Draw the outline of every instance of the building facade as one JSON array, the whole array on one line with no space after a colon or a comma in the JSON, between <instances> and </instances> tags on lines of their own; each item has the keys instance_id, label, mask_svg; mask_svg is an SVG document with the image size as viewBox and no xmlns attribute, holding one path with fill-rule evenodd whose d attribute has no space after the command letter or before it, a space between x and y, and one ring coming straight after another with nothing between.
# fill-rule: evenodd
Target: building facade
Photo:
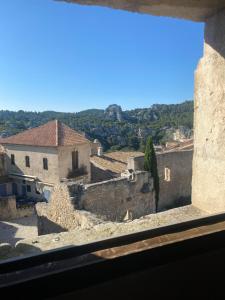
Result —
<instances>
[{"instance_id":1,"label":"building facade","mask_svg":"<svg viewBox=\"0 0 225 300\"><path fill-rule=\"evenodd\" d=\"M49 200L52 188L61 181L71 180L75 180L82 177L84 181L88 182L90 177L90 142L84 136L73 130L61 122L54 120L36 128L30 129L16 135L4 139L0 139L0 143L5 147L5 167L7 175L12 181L12 193L18 197L34 199L40 200L44 199Z\"/></svg>"}]
</instances>

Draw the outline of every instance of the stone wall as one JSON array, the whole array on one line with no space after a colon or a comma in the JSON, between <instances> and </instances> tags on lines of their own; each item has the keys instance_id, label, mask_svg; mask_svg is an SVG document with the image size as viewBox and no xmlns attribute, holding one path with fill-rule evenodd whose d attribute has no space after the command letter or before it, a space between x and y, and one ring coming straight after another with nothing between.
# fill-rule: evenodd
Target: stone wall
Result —
<instances>
[{"instance_id":1,"label":"stone wall","mask_svg":"<svg viewBox=\"0 0 225 300\"><path fill-rule=\"evenodd\" d=\"M225 129L225 10L221 12L206 21L205 34L205 39L204 56L200 61L195 76L195 80L194 135L194 147L192 193L192 200L193 204L204 210L214 213L225 211L225 135L224 137Z\"/></svg>"},{"instance_id":2,"label":"stone wall","mask_svg":"<svg viewBox=\"0 0 225 300\"><path fill-rule=\"evenodd\" d=\"M157 206L158 211L162 211L168 209L186 205L191 203L191 191L192 169L192 161L193 153L192 149L187 151L178 151L157 153L157 157L158 171L160 182L160 190L158 208ZM130 157L128 160L128 169L139 170L143 170L144 166L144 155L139 157ZM165 171L166 167L170 173L170 181L165 180Z\"/></svg>"},{"instance_id":3,"label":"stone wall","mask_svg":"<svg viewBox=\"0 0 225 300\"><path fill-rule=\"evenodd\" d=\"M193 150L188 150L186 151L176 151L164 153L157 154L158 174L159 174L160 186L159 200L157 209L160 211L181 206L186 205L191 203L191 191L192 169L192 164ZM167 168L167 174L165 174L166 170Z\"/></svg>"},{"instance_id":4,"label":"stone wall","mask_svg":"<svg viewBox=\"0 0 225 300\"><path fill-rule=\"evenodd\" d=\"M11 196L7 197L1 197L0 200L0 220L2 221L20 218L28 216L31 216L34 212L34 207L24 207L18 208L17 209L15 196Z\"/></svg>"},{"instance_id":5,"label":"stone wall","mask_svg":"<svg viewBox=\"0 0 225 300\"><path fill-rule=\"evenodd\" d=\"M143 172L134 173L134 179L131 180L127 178L117 178L102 182L86 185L84 190L80 197L80 206L84 209L102 217L107 220L114 221L123 221L128 214L132 219L141 217L141 216L155 212L155 203L154 196L152 179L147 172Z\"/></svg>"},{"instance_id":6,"label":"stone wall","mask_svg":"<svg viewBox=\"0 0 225 300\"><path fill-rule=\"evenodd\" d=\"M147 172L136 172L133 179L123 178L118 178L103 182L81 186L82 185L61 183L55 187L52 193L50 202L48 204L44 203L40 203L36 204L36 210L38 218L38 234L44 234L58 232L82 228L91 228L95 225L107 221L120 221L137 218L155 212L155 203L152 179Z\"/></svg>"},{"instance_id":7,"label":"stone wall","mask_svg":"<svg viewBox=\"0 0 225 300\"><path fill-rule=\"evenodd\" d=\"M5 163L5 157L4 153L1 153L0 151L0 177L3 176L7 175L6 174Z\"/></svg>"},{"instance_id":8,"label":"stone wall","mask_svg":"<svg viewBox=\"0 0 225 300\"><path fill-rule=\"evenodd\" d=\"M39 235L51 233L55 233L59 232L66 231L78 228L90 228L94 225L99 223L96 217L87 212L77 209L75 198L70 196L70 187L67 183L62 183L55 186L52 192L51 197L49 203L40 203L36 204L36 211L38 218L38 233Z\"/></svg>"}]
</instances>

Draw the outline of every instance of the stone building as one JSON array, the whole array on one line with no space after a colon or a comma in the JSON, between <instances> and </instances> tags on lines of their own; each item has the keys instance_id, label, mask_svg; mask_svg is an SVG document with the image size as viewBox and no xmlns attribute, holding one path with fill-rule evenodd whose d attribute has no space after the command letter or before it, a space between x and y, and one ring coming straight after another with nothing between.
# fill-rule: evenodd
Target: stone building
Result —
<instances>
[{"instance_id":1,"label":"stone building","mask_svg":"<svg viewBox=\"0 0 225 300\"><path fill-rule=\"evenodd\" d=\"M90 177L90 142L84 136L58 121L54 120L36 128L30 129L16 135L6 138L0 139L0 144L4 146L5 150L5 167L7 175L13 180L12 185L12 193L19 197L39 199L49 199L51 191L53 186L63 180L75 180L79 179L88 182Z\"/></svg>"},{"instance_id":2,"label":"stone building","mask_svg":"<svg viewBox=\"0 0 225 300\"><path fill-rule=\"evenodd\" d=\"M156 153L157 157L158 170L160 187L159 201L157 206L157 210L160 211L189 204L191 203L191 191L192 169L193 145L193 139L185 142L179 142L178 144L168 147L165 151ZM95 155L91 157L92 182L100 182L102 181L120 177L125 170L139 171L144 170L144 154L141 152L122 152L118 151L113 153L102 154L101 156Z\"/></svg>"},{"instance_id":3,"label":"stone building","mask_svg":"<svg viewBox=\"0 0 225 300\"><path fill-rule=\"evenodd\" d=\"M154 213L156 212L155 197L153 186L153 180L148 172L140 171L131 173L127 172L123 173L121 177L108 180L96 183L81 185L68 182L59 184L55 186L51 195L51 199L49 203L40 203L36 204L36 208L38 219L38 230L39 234L45 234L54 232L58 232L82 228L91 228L96 224L110 221L115 222L121 222L139 218L145 215Z\"/></svg>"}]
</instances>

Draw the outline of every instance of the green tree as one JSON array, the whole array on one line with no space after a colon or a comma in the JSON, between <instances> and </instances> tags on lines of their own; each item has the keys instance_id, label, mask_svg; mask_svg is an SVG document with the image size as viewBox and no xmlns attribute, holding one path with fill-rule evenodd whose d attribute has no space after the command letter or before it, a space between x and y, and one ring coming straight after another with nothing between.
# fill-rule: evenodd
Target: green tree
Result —
<instances>
[{"instance_id":1,"label":"green tree","mask_svg":"<svg viewBox=\"0 0 225 300\"><path fill-rule=\"evenodd\" d=\"M154 188L155 192L156 204L156 208L157 208L159 197L159 178L158 174L157 161L154 147L153 143L152 138L150 135L147 139L145 151L144 162L144 170L150 172L153 178Z\"/></svg>"}]
</instances>

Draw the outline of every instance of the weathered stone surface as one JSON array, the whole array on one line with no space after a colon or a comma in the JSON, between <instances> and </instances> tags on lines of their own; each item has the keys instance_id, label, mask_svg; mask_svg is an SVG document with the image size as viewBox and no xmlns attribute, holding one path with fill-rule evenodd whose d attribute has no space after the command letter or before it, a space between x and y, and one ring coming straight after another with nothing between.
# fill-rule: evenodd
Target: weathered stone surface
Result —
<instances>
[{"instance_id":1,"label":"weathered stone surface","mask_svg":"<svg viewBox=\"0 0 225 300\"><path fill-rule=\"evenodd\" d=\"M225 210L225 10L213 17L206 22L204 56L201 60L196 71L195 86L195 107L194 130L194 149L193 170L192 193L192 201L194 205L211 212L219 212Z\"/></svg>"},{"instance_id":2,"label":"weathered stone surface","mask_svg":"<svg viewBox=\"0 0 225 300\"><path fill-rule=\"evenodd\" d=\"M63 232L55 234L50 234L39 236L34 239L26 239L17 243L16 250L20 250L19 253L24 253L24 255L34 253L39 253L40 250L44 251L72 245L80 245L110 238L118 236L125 235L136 232L163 226L180 223L188 220L192 220L207 216L207 213L191 205L155 214L148 215L136 220L125 223L121 223L111 222L99 224L87 229L81 228L67 232Z\"/></svg>"},{"instance_id":3,"label":"weathered stone surface","mask_svg":"<svg viewBox=\"0 0 225 300\"><path fill-rule=\"evenodd\" d=\"M58 1L63 1L77 3L79 4L90 5L107 6L113 8L126 10L135 12L144 13L160 16L168 16L180 18L187 19L195 21L204 21L211 16L215 14L220 10L225 7L225 0L55 0Z\"/></svg>"},{"instance_id":4,"label":"weathered stone surface","mask_svg":"<svg viewBox=\"0 0 225 300\"><path fill-rule=\"evenodd\" d=\"M192 149L187 151L176 151L165 153L158 153L157 156L158 171L160 183L159 198L158 207L158 211L162 211L168 209L189 204L191 203L191 191L192 169L192 163L193 153ZM170 179L167 181L165 177L165 168L169 169L170 175Z\"/></svg>"}]
</instances>

